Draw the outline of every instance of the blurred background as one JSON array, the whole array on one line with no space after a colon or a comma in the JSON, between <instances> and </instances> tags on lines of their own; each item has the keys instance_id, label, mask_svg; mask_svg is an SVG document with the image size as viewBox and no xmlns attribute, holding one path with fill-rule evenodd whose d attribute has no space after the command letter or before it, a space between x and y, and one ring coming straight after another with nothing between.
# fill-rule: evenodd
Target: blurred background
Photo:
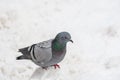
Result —
<instances>
[{"instance_id":1,"label":"blurred background","mask_svg":"<svg viewBox=\"0 0 120 80\"><path fill-rule=\"evenodd\" d=\"M1 80L57 80L119 80L120 78L120 22L120 0L0 0L0 76ZM16 61L17 56L22 55L18 52L18 49L27 46L43 41L54 38L58 32L65 31L70 33L75 44L68 43L67 50L67 54L64 60L60 64L62 69L49 68L47 71L40 68L30 61L22 60L24 61Z\"/></svg>"}]
</instances>

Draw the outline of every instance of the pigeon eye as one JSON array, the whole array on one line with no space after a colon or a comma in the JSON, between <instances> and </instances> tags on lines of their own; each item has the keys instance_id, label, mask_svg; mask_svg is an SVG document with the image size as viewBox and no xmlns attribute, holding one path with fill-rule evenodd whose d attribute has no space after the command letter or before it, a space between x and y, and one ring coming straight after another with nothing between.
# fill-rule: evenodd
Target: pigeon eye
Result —
<instances>
[{"instance_id":1,"label":"pigeon eye","mask_svg":"<svg viewBox=\"0 0 120 80\"><path fill-rule=\"evenodd\" d=\"M61 39L67 39L67 37L61 37Z\"/></svg>"},{"instance_id":2,"label":"pigeon eye","mask_svg":"<svg viewBox=\"0 0 120 80\"><path fill-rule=\"evenodd\" d=\"M67 37L64 38L67 39Z\"/></svg>"}]
</instances>

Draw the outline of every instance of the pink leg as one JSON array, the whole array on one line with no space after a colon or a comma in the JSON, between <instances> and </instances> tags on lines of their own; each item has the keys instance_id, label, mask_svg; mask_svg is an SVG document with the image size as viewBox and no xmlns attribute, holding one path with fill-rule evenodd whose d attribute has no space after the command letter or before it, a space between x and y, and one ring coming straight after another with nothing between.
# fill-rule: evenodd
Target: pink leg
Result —
<instances>
[{"instance_id":1,"label":"pink leg","mask_svg":"<svg viewBox=\"0 0 120 80\"><path fill-rule=\"evenodd\" d=\"M53 65L55 69L58 68L59 68L61 67L57 64L55 64Z\"/></svg>"}]
</instances>

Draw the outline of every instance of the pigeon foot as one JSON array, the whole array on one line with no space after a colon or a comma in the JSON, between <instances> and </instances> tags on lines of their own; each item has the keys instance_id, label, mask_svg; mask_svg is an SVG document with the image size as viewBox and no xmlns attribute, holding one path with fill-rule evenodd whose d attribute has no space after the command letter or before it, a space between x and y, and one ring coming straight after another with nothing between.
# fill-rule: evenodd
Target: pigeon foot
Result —
<instances>
[{"instance_id":1,"label":"pigeon foot","mask_svg":"<svg viewBox=\"0 0 120 80\"><path fill-rule=\"evenodd\" d=\"M55 64L53 65L55 69L59 68L61 67L57 64Z\"/></svg>"},{"instance_id":2,"label":"pigeon foot","mask_svg":"<svg viewBox=\"0 0 120 80\"><path fill-rule=\"evenodd\" d=\"M48 67L42 67L42 69L47 70Z\"/></svg>"}]
</instances>

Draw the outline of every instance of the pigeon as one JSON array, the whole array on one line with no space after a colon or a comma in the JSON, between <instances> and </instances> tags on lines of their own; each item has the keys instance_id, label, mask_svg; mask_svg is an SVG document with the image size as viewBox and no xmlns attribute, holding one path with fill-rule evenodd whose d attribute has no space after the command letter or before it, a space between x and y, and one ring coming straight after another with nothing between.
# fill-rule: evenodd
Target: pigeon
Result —
<instances>
[{"instance_id":1,"label":"pigeon","mask_svg":"<svg viewBox=\"0 0 120 80\"><path fill-rule=\"evenodd\" d=\"M49 67L54 66L55 70L56 68L60 68L61 67L57 64L60 62L64 59L66 52L66 48L67 42L72 42L73 44L73 41L71 39L71 35L67 32L62 32L58 33L54 39L52 39L45 41L35 44L34 44L30 46L19 49L19 51L17 51L22 53L22 55L17 57L16 60L22 60L24 59L33 61L36 65L40 66L44 69L47 69Z\"/></svg>"}]
</instances>

